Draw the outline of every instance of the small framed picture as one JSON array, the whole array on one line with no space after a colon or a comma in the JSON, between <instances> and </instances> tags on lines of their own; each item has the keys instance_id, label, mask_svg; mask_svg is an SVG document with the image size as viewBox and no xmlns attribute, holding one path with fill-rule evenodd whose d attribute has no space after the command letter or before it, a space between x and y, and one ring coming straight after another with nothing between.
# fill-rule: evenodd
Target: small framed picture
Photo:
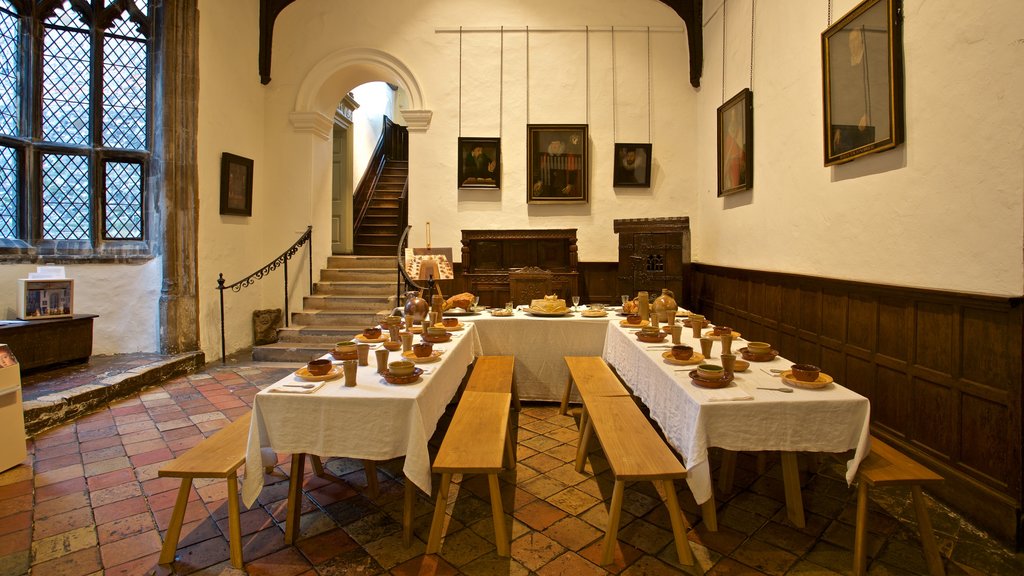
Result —
<instances>
[{"instance_id":1,"label":"small framed picture","mask_svg":"<svg viewBox=\"0 0 1024 576\"><path fill-rule=\"evenodd\" d=\"M29 279L19 279L18 306L18 318L24 320L36 320L69 317L73 316L73 279L47 279L43 280Z\"/></svg>"},{"instance_id":2,"label":"small framed picture","mask_svg":"<svg viewBox=\"0 0 1024 576\"><path fill-rule=\"evenodd\" d=\"M717 116L718 180L718 197L753 188L753 97L750 89L744 89L718 108Z\"/></svg>"},{"instance_id":3,"label":"small framed picture","mask_svg":"<svg viewBox=\"0 0 1024 576\"><path fill-rule=\"evenodd\" d=\"M495 189L500 188L501 171L500 156L500 138L484 138L460 137L458 143L459 163L458 176L459 188L484 188Z\"/></svg>"},{"instance_id":4,"label":"small framed picture","mask_svg":"<svg viewBox=\"0 0 1024 576\"><path fill-rule=\"evenodd\" d=\"M220 215L252 216L252 202L253 170L254 164L253 160L225 152L222 156L221 169L221 184Z\"/></svg>"},{"instance_id":5,"label":"small framed picture","mask_svg":"<svg viewBox=\"0 0 1024 576\"><path fill-rule=\"evenodd\" d=\"M588 125L528 125L527 143L528 175L528 204L542 204L586 203L588 199Z\"/></svg>"},{"instance_id":6,"label":"small framed picture","mask_svg":"<svg viewBox=\"0 0 1024 576\"><path fill-rule=\"evenodd\" d=\"M646 188L650 187L652 144L628 143L614 143L614 160L613 187L641 187Z\"/></svg>"},{"instance_id":7,"label":"small framed picture","mask_svg":"<svg viewBox=\"0 0 1024 576\"><path fill-rule=\"evenodd\" d=\"M821 34L824 92L824 166L844 163L865 155L894 148L904 141L903 68L900 0L865 0Z\"/></svg>"}]
</instances>

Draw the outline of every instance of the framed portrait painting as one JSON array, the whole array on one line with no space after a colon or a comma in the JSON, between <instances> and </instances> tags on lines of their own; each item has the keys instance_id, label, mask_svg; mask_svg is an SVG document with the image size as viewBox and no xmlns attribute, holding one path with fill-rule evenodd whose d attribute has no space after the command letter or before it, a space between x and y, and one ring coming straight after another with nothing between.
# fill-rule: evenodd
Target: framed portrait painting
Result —
<instances>
[{"instance_id":1,"label":"framed portrait painting","mask_svg":"<svg viewBox=\"0 0 1024 576\"><path fill-rule=\"evenodd\" d=\"M650 188L652 149L652 144L628 143L614 143L614 158L613 187L635 187Z\"/></svg>"},{"instance_id":2,"label":"framed portrait painting","mask_svg":"<svg viewBox=\"0 0 1024 576\"><path fill-rule=\"evenodd\" d=\"M749 89L744 89L718 108L717 119L717 131L718 197L753 188L753 95Z\"/></svg>"},{"instance_id":3,"label":"framed portrait painting","mask_svg":"<svg viewBox=\"0 0 1024 576\"><path fill-rule=\"evenodd\" d=\"M227 215L233 215L252 216L252 202L253 170L254 164L253 160L225 152L222 156L221 169L221 185L220 214Z\"/></svg>"},{"instance_id":4,"label":"framed portrait painting","mask_svg":"<svg viewBox=\"0 0 1024 576\"><path fill-rule=\"evenodd\" d=\"M904 141L901 0L865 0L822 33L824 128L824 166L844 163L865 155L890 149Z\"/></svg>"},{"instance_id":5,"label":"framed portrait painting","mask_svg":"<svg viewBox=\"0 0 1024 576\"><path fill-rule=\"evenodd\" d=\"M495 189L500 188L501 169L500 158L500 138L482 138L460 137L458 141L459 166L458 173L459 188L488 188Z\"/></svg>"},{"instance_id":6,"label":"framed portrait painting","mask_svg":"<svg viewBox=\"0 0 1024 576\"><path fill-rule=\"evenodd\" d=\"M527 166L528 204L586 203L588 199L588 152L589 142L587 125L538 125L530 124L527 129Z\"/></svg>"}]
</instances>

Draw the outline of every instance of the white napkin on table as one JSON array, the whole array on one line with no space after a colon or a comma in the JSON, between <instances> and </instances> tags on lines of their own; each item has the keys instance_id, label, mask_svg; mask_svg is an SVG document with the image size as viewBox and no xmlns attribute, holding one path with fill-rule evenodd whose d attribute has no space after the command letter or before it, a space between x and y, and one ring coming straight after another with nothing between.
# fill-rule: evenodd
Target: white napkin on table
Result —
<instances>
[{"instance_id":1,"label":"white napkin on table","mask_svg":"<svg viewBox=\"0 0 1024 576\"><path fill-rule=\"evenodd\" d=\"M699 391L708 402L729 401L753 400L753 397L737 385L731 385L726 387L717 389L700 389Z\"/></svg>"}]
</instances>

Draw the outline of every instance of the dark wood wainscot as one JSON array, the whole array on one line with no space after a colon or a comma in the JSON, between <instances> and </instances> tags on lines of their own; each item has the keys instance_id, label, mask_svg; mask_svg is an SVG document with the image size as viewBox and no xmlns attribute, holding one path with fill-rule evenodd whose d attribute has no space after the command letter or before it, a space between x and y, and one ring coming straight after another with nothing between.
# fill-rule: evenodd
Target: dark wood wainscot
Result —
<instances>
[{"instance_id":1,"label":"dark wood wainscot","mask_svg":"<svg viewBox=\"0 0 1024 576\"><path fill-rule=\"evenodd\" d=\"M0 325L0 343L8 344L15 355L23 371L66 363L87 361L92 352L93 330L93 319L98 316L91 314L76 314L68 318L7 322Z\"/></svg>"},{"instance_id":2,"label":"dark wood wainscot","mask_svg":"<svg viewBox=\"0 0 1024 576\"><path fill-rule=\"evenodd\" d=\"M537 267L552 272L552 288L559 296L567 299L574 294L579 294L579 289L576 229L540 229L536 230L462 230L462 256L461 267L465 290L479 296L481 305L500 306L510 299L509 272L518 268Z\"/></svg>"},{"instance_id":3,"label":"dark wood wainscot","mask_svg":"<svg viewBox=\"0 0 1024 576\"><path fill-rule=\"evenodd\" d=\"M891 286L806 276L693 264L693 305L713 322L735 327L745 339L771 342L787 359L818 365L840 383L870 399L872 432L943 476L946 482L928 490L997 536L1019 546L1024 539L1021 511L1024 489L1022 485L1022 302L1020 297L1002 297Z\"/></svg>"}]
</instances>

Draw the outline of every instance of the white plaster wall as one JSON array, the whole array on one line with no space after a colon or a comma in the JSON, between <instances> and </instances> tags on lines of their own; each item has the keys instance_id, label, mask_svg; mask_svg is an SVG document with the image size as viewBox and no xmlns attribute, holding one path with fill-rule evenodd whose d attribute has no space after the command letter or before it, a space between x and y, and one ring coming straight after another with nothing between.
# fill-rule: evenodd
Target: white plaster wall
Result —
<instances>
[{"instance_id":1,"label":"white plaster wall","mask_svg":"<svg viewBox=\"0 0 1024 576\"><path fill-rule=\"evenodd\" d=\"M432 222L432 245L459 248L462 228L579 228L579 258L588 261L616 261L617 238L612 229L612 218L689 215L696 207L693 191L697 184L694 133L697 92L688 85L688 56L685 32L651 34L652 106L647 105L647 34L621 31L616 35L616 57L629 63L616 68L617 91L613 108L611 34L603 32L590 33L588 98L586 26L684 26L672 10L656 0L629 2L568 0L552 11L549 2L538 0L502 0L488 4L486 11L468 0L426 3L410 0L360 4L356 10L346 4L299 0L281 13L275 27L273 77L266 104L268 186L288 185L297 196L274 204L283 229L297 228L311 213L315 229L326 229L329 181L321 149L329 148L329 142L315 135L295 131L286 120L294 109L299 85L316 64L345 48L376 48L392 55L411 69L424 93L423 107L434 111L429 131L410 135L410 224L414 225L413 238L421 238L425 222ZM589 123L591 139L590 203L581 205L543 206L526 204L525 137L527 123ZM460 133L459 34L436 34L435 27L504 26L579 27L579 32L533 32L530 37L529 84L530 115L526 113L527 87L526 35L520 31L505 33L503 79L499 33L464 34L461 111L463 136L502 136L503 188L497 191L459 191L456 184L457 140ZM652 189L612 189L611 182L612 145L616 132L622 141L645 141L651 123L653 127L654 164ZM362 67L333 80L321 103L325 116L343 93L368 80L390 80ZM325 237L317 241L313 260L318 267L330 250ZM409 105L399 94L399 108Z\"/></svg>"},{"instance_id":2,"label":"white plaster wall","mask_svg":"<svg viewBox=\"0 0 1024 576\"><path fill-rule=\"evenodd\" d=\"M951 0L905 0L906 144L891 151L870 155L841 166L823 168L820 34L827 26L827 4L818 0L757 1L753 82L755 138L754 189L721 199L716 197L716 108L723 102L722 0L705 0L705 72L698 104L699 180L697 219L692 220L694 260L720 265L788 272L899 285L1017 296L1024 290L1022 203L1024 187L1024 111L1019 104L1024 84L1024 44L1019 24L1024 21L1024 4L1018 0L1000 0L980 6ZM729 0L726 6L725 100L749 84L751 0ZM857 5L856 0L835 0L833 22Z\"/></svg>"},{"instance_id":3,"label":"white plaster wall","mask_svg":"<svg viewBox=\"0 0 1024 576\"><path fill-rule=\"evenodd\" d=\"M383 116L387 115L393 121L399 121L395 117L395 92L385 82L371 82L352 89L353 98L360 105L353 113L353 154L352 187L354 191L364 173L383 130Z\"/></svg>"},{"instance_id":4,"label":"white plaster wall","mask_svg":"<svg viewBox=\"0 0 1024 576\"><path fill-rule=\"evenodd\" d=\"M209 361L220 357L220 327L217 276L221 272L229 284L253 272L281 253L288 246L268 239L267 229L278 229L276 210L278 202L287 202L292 191L287 187L273 187L266 184L268 164L264 141L265 88L260 84L258 72L258 0L199 0L199 59L200 65L198 157L199 195L198 285L201 346ZM251 344L251 311L257 308L283 307L282 271L277 271L267 278L237 293L226 291L225 300L228 353ZM220 215L220 164L223 151L254 159L253 217ZM304 267L293 259L295 270ZM290 245L302 232L291 236Z\"/></svg>"},{"instance_id":5,"label":"white plaster wall","mask_svg":"<svg viewBox=\"0 0 1024 576\"><path fill-rule=\"evenodd\" d=\"M64 265L66 277L74 279L74 313L98 314L93 329L93 355L139 352L156 352L158 347L158 306L162 274L162 259L156 258L137 265L113 264ZM29 273L36 270L35 263L0 266L0 283L11 288L0 292L0 308L4 318L13 319L17 317L17 278L27 278Z\"/></svg>"}]
</instances>

